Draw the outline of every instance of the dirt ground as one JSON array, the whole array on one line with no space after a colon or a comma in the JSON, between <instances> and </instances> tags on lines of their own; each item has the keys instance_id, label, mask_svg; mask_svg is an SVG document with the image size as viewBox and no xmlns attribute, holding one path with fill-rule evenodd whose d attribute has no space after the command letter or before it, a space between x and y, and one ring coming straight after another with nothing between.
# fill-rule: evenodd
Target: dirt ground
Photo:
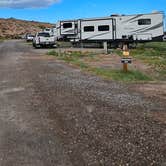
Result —
<instances>
[{"instance_id":1,"label":"dirt ground","mask_svg":"<svg viewBox=\"0 0 166 166\"><path fill-rule=\"evenodd\" d=\"M122 165L141 166L143 165L166 166L166 112L165 83L158 84L163 88L161 95L158 91L155 83L145 84L136 84L132 85L109 80L105 80L96 76L85 73L54 58L42 55L49 50L43 49L39 50L35 50L21 41L14 40L10 41L6 41L0 44L0 124L1 128L0 133L0 165L5 166L102 166L117 166ZM158 97L157 93L164 97Z\"/></svg>"},{"instance_id":2,"label":"dirt ground","mask_svg":"<svg viewBox=\"0 0 166 166\"><path fill-rule=\"evenodd\" d=\"M98 54L93 58L92 59L88 57L89 58L84 58L83 61L84 62L89 65L93 67L96 67L108 69L113 69L118 70L123 68L123 67L121 63L121 57L115 54L111 54L105 55L107 54L102 54L98 52ZM166 100L166 82L164 81L150 81L147 83L130 84L132 90L135 91L143 93L147 96L150 97L155 96ZM129 64L129 70L136 70L140 71L145 74L151 76L153 76L155 71L154 70L150 65L146 64L139 60L134 58L133 59L131 55L130 57L132 58L132 64Z\"/></svg>"},{"instance_id":3,"label":"dirt ground","mask_svg":"<svg viewBox=\"0 0 166 166\"><path fill-rule=\"evenodd\" d=\"M115 54L111 54L105 55L107 54L102 54L98 53L98 55L94 57L91 61L90 58L85 58L85 62L89 64L89 65L93 67L108 68L118 70L123 68L121 61L121 57ZM132 56L130 56L132 59L132 64L127 65L129 66L129 70L138 70L145 73L150 73L153 69L149 66L145 64L144 64L139 60L135 60L137 59L132 58Z\"/></svg>"}]
</instances>

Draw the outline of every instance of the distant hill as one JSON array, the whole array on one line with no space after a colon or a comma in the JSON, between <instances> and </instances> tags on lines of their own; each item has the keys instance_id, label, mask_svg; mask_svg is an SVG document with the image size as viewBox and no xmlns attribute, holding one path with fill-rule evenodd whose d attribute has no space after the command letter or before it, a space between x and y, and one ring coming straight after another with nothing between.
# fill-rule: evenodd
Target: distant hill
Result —
<instances>
[{"instance_id":1,"label":"distant hill","mask_svg":"<svg viewBox=\"0 0 166 166\"><path fill-rule=\"evenodd\" d=\"M45 28L49 28L53 26L52 24L39 22L33 21L29 21L16 19L14 18L4 19L0 18L0 38L18 38L23 35L27 33L31 33L34 34L39 31L40 31Z\"/></svg>"}]
</instances>

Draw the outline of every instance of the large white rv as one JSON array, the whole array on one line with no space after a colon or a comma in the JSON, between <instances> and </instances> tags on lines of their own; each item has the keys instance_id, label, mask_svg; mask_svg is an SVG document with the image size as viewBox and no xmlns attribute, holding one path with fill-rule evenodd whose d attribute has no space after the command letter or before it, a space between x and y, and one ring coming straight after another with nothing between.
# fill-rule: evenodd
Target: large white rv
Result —
<instances>
[{"instance_id":1,"label":"large white rv","mask_svg":"<svg viewBox=\"0 0 166 166\"><path fill-rule=\"evenodd\" d=\"M112 42L116 42L127 41L131 42L138 41L136 42L145 41L151 41L162 40L164 33L164 13L160 12L157 12L148 14L126 15L112 15L109 17L96 18L86 19L70 20L60 21L56 24L56 35L57 39L70 40L68 41L75 42L101 42L106 41L111 43Z\"/></svg>"}]
</instances>

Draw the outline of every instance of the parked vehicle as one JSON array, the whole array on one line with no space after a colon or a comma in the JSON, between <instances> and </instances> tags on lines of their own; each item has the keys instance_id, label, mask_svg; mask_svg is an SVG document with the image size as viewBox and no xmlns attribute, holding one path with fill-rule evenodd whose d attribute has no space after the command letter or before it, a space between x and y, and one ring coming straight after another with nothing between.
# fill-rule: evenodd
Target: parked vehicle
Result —
<instances>
[{"instance_id":1,"label":"parked vehicle","mask_svg":"<svg viewBox=\"0 0 166 166\"><path fill-rule=\"evenodd\" d=\"M32 41L33 41L34 35L30 34L26 34L26 38L25 36L27 42Z\"/></svg>"},{"instance_id":2,"label":"parked vehicle","mask_svg":"<svg viewBox=\"0 0 166 166\"><path fill-rule=\"evenodd\" d=\"M163 36L163 41L166 41L166 35Z\"/></svg>"},{"instance_id":3,"label":"parked vehicle","mask_svg":"<svg viewBox=\"0 0 166 166\"><path fill-rule=\"evenodd\" d=\"M56 47L56 42L54 36L51 36L50 33L46 32L40 32L36 34L33 40L33 45L35 48L46 47Z\"/></svg>"},{"instance_id":4,"label":"parked vehicle","mask_svg":"<svg viewBox=\"0 0 166 166\"><path fill-rule=\"evenodd\" d=\"M50 28L45 28L43 31L43 32L50 33L51 35L52 29Z\"/></svg>"},{"instance_id":5,"label":"parked vehicle","mask_svg":"<svg viewBox=\"0 0 166 166\"><path fill-rule=\"evenodd\" d=\"M51 27L53 28L46 28L42 31L45 32L49 33L52 37L53 35L56 41L57 40L56 35L57 31L56 33L56 26Z\"/></svg>"},{"instance_id":6,"label":"parked vehicle","mask_svg":"<svg viewBox=\"0 0 166 166\"><path fill-rule=\"evenodd\" d=\"M71 20L59 21L56 25L56 38L59 40L67 40L73 42L101 42L106 41L109 43L117 42L118 43L125 41L132 42L140 42L155 41L159 41L163 40L164 30L164 13L160 12L157 12L148 14L124 15L111 15L110 17L96 18L85 19Z\"/></svg>"}]
</instances>

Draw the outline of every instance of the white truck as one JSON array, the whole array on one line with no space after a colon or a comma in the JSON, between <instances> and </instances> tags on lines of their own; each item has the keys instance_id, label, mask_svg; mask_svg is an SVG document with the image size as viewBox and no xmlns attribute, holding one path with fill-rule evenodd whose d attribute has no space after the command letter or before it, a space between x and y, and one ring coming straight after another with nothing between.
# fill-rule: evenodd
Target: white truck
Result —
<instances>
[{"instance_id":1,"label":"white truck","mask_svg":"<svg viewBox=\"0 0 166 166\"><path fill-rule=\"evenodd\" d=\"M35 48L48 47L56 47L56 44L55 37L50 35L50 33L46 32L38 32L33 39L33 45Z\"/></svg>"}]
</instances>

